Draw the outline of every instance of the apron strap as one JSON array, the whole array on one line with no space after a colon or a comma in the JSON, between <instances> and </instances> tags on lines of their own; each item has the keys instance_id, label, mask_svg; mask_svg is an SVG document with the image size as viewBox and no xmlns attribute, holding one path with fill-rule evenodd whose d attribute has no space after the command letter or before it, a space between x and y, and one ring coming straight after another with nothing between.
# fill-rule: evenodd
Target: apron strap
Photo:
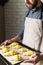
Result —
<instances>
[{"instance_id":1,"label":"apron strap","mask_svg":"<svg viewBox=\"0 0 43 65\"><path fill-rule=\"evenodd\" d=\"M42 15L43 9L43 4L42 2L41 9L41 15L40 19L42 19ZM43 34L42 35L40 41L38 48L38 50L40 50L41 42L42 42L42 38ZM43 20L42 22L42 28L43 30ZM42 31L42 32L43 32L43 31Z\"/></svg>"}]
</instances>

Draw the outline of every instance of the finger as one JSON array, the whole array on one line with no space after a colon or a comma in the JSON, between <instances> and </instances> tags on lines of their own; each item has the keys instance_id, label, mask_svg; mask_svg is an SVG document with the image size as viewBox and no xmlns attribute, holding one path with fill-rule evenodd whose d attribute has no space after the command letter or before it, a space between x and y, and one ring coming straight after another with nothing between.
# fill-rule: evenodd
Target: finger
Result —
<instances>
[{"instance_id":1,"label":"finger","mask_svg":"<svg viewBox=\"0 0 43 65\"><path fill-rule=\"evenodd\" d=\"M26 0L25 0L25 4L26 2Z\"/></svg>"},{"instance_id":2,"label":"finger","mask_svg":"<svg viewBox=\"0 0 43 65\"><path fill-rule=\"evenodd\" d=\"M24 63L29 63L27 62L31 63L34 63L34 60L25 60Z\"/></svg>"},{"instance_id":3,"label":"finger","mask_svg":"<svg viewBox=\"0 0 43 65\"><path fill-rule=\"evenodd\" d=\"M32 61L24 61L24 63L35 63Z\"/></svg>"},{"instance_id":4,"label":"finger","mask_svg":"<svg viewBox=\"0 0 43 65\"><path fill-rule=\"evenodd\" d=\"M35 56L35 57L24 61L25 63L30 62L31 63L35 63L37 58L37 56Z\"/></svg>"},{"instance_id":5,"label":"finger","mask_svg":"<svg viewBox=\"0 0 43 65\"><path fill-rule=\"evenodd\" d=\"M4 43L1 43L1 45L4 45Z\"/></svg>"},{"instance_id":6,"label":"finger","mask_svg":"<svg viewBox=\"0 0 43 65\"><path fill-rule=\"evenodd\" d=\"M5 42L0 45L6 45L6 42Z\"/></svg>"},{"instance_id":7,"label":"finger","mask_svg":"<svg viewBox=\"0 0 43 65\"><path fill-rule=\"evenodd\" d=\"M7 39L6 41L2 42L1 45L6 45L8 41Z\"/></svg>"},{"instance_id":8,"label":"finger","mask_svg":"<svg viewBox=\"0 0 43 65\"><path fill-rule=\"evenodd\" d=\"M25 0L25 3L28 3L28 0Z\"/></svg>"},{"instance_id":9,"label":"finger","mask_svg":"<svg viewBox=\"0 0 43 65\"><path fill-rule=\"evenodd\" d=\"M7 45L8 44L8 40L7 39L4 43L4 45Z\"/></svg>"},{"instance_id":10,"label":"finger","mask_svg":"<svg viewBox=\"0 0 43 65\"><path fill-rule=\"evenodd\" d=\"M36 54L34 54L33 56L32 54L32 58L36 57Z\"/></svg>"}]
</instances>

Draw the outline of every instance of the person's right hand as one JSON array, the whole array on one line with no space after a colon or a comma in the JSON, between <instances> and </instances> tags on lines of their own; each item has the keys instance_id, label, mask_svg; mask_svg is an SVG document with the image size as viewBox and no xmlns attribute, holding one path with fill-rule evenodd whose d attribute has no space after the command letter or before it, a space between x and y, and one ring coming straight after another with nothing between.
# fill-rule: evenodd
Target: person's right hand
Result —
<instances>
[{"instance_id":1,"label":"person's right hand","mask_svg":"<svg viewBox=\"0 0 43 65\"><path fill-rule=\"evenodd\" d=\"M11 43L11 40L7 40L1 43L3 44L0 45L7 45Z\"/></svg>"}]
</instances>

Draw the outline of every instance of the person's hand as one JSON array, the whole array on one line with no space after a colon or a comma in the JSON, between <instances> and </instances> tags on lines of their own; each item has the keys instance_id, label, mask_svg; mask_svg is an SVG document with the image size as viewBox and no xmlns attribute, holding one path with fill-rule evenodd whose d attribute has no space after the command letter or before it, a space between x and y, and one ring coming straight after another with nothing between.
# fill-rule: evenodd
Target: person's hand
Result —
<instances>
[{"instance_id":1,"label":"person's hand","mask_svg":"<svg viewBox=\"0 0 43 65\"><path fill-rule=\"evenodd\" d=\"M27 62L35 64L39 62L42 58L40 54L36 55L38 54L34 54L31 58L32 59L28 59L23 62L25 63L29 63Z\"/></svg>"},{"instance_id":2,"label":"person's hand","mask_svg":"<svg viewBox=\"0 0 43 65\"><path fill-rule=\"evenodd\" d=\"M26 0L25 1L25 3L28 3L30 1Z\"/></svg>"},{"instance_id":3,"label":"person's hand","mask_svg":"<svg viewBox=\"0 0 43 65\"><path fill-rule=\"evenodd\" d=\"M30 8L30 5L29 0L25 0L26 7Z\"/></svg>"},{"instance_id":4,"label":"person's hand","mask_svg":"<svg viewBox=\"0 0 43 65\"><path fill-rule=\"evenodd\" d=\"M1 43L3 44L0 45L7 45L11 43L11 40L7 40Z\"/></svg>"}]
</instances>

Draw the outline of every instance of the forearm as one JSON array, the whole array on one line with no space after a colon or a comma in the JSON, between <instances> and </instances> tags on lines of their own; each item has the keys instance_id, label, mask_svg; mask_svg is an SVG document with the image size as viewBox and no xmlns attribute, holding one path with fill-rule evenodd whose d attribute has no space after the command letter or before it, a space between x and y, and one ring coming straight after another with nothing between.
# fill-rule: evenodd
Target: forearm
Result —
<instances>
[{"instance_id":1,"label":"forearm","mask_svg":"<svg viewBox=\"0 0 43 65\"><path fill-rule=\"evenodd\" d=\"M18 35L14 37L3 42L2 44L7 45L7 44L11 44L12 42L21 41L22 41L23 37L23 34L24 28Z\"/></svg>"},{"instance_id":2,"label":"forearm","mask_svg":"<svg viewBox=\"0 0 43 65\"><path fill-rule=\"evenodd\" d=\"M21 37L19 37L18 35L10 39L11 42L19 41L22 40Z\"/></svg>"}]
</instances>

